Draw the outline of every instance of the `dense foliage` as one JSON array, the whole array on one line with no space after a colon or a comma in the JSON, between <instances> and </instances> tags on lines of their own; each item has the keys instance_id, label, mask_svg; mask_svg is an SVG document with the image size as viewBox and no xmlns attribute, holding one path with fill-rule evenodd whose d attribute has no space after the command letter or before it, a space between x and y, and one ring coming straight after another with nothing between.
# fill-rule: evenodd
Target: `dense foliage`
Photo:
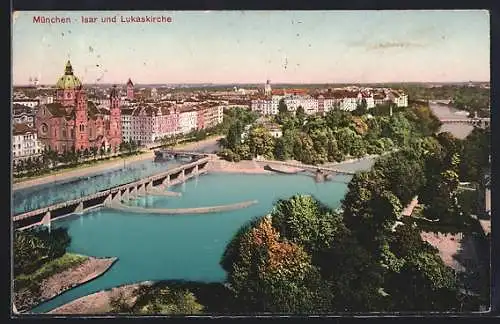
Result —
<instances>
[{"instance_id":1,"label":"dense foliage","mask_svg":"<svg viewBox=\"0 0 500 324\"><path fill-rule=\"evenodd\" d=\"M475 163L484 164L484 151L479 149L465 166L460 158L464 153L464 146L471 150L469 142L477 141L489 132L477 130L464 141L457 140L446 133L431 135L437 125L433 117L422 109L417 109L415 120L429 120L412 131L418 134L427 134L432 136L407 136L403 130L413 117L393 116L393 121L381 129L392 132L394 140L406 147L378 159L371 170L357 173L348 185L348 191L339 210L334 211L323 205L312 197L300 195L278 201L270 214L253 220L241 228L228 245L220 263L227 272L230 289L240 309L247 312L312 313L354 311L455 311L477 307L477 300L469 296L465 298L462 289L464 284L453 270L445 265L435 249L420 238L421 229L414 218L401 216L402 209L417 195L425 204L425 217L441 219L437 222L466 226L464 211L457 203L458 172L461 165L468 172L473 172ZM340 127L353 121L351 116L341 115L333 121Z\"/></svg>"},{"instance_id":2,"label":"dense foliage","mask_svg":"<svg viewBox=\"0 0 500 324\"><path fill-rule=\"evenodd\" d=\"M279 124L282 130L282 137L273 137L266 125L266 121L254 124L249 128L245 129L246 124L236 120L229 127L225 137L220 143L224 150L219 154L222 158L232 161L238 161L242 159L250 159L260 156L270 159L286 160L293 159L308 164L320 164L328 162L342 161L350 157L358 158L368 154L380 154L407 145L412 137L432 134L439 129L440 123L427 106L417 106L407 110L381 107L367 111L373 114L365 114L366 110L361 104L353 113L339 110L332 110L324 116L312 115L308 117L300 106L295 113L289 112L284 102L280 102L279 112L273 121Z\"/></svg>"},{"instance_id":3,"label":"dense foliage","mask_svg":"<svg viewBox=\"0 0 500 324\"><path fill-rule=\"evenodd\" d=\"M70 238L65 228L57 228L50 231L45 227L41 226L29 229L14 232L13 248L14 260L14 276L21 274L28 274L33 272L44 264L62 256L65 252L70 243Z\"/></svg>"},{"instance_id":4,"label":"dense foliage","mask_svg":"<svg viewBox=\"0 0 500 324\"><path fill-rule=\"evenodd\" d=\"M55 229L51 231L44 227L37 227L35 228L14 232L13 249L14 300L17 308L21 311L27 310L38 303L41 297L40 285L43 280L56 273L62 271L86 261L86 257L66 254L66 249L70 242L70 238L66 229L62 228Z\"/></svg>"},{"instance_id":5,"label":"dense foliage","mask_svg":"<svg viewBox=\"0 0 500 324\"><path fill-rule=\"evenodd\" d=\"M187 289L175 286L171 287L161 283L156 283L151 286L144 286L140 287L134 292L132 300L122 292L110 298L111 313L145 315L193 315L200 314L204 308L197 300L194 294Z\"/></svg>"}]
</instances>

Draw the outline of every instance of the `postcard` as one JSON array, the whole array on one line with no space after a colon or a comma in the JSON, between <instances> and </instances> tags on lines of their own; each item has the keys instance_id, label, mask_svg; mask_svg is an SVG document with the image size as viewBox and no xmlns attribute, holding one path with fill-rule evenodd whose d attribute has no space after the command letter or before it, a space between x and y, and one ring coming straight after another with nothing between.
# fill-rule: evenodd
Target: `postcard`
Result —
<instances>
[{"instance_id":1,"label":"postcard","mask_svg":"<svg viewBox=\"0 0 500 324\"><path fill-rule=\"evenodd\" d=\"M462 313L490 311L491 164L490 141L490 62L489 13L485 11L406 11L17 11L12 13L12 213L12 315L141 316L145 315L238 316L268 315Z\"/></svg>"}]
</instances>

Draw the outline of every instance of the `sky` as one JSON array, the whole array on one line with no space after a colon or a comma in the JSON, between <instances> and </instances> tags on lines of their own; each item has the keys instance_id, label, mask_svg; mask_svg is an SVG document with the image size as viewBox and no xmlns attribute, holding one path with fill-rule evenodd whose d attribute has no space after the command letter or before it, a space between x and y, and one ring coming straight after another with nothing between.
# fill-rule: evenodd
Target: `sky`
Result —
<instances>
[{"instance_id":1,"label":"sky","mask_svg":"<svg viewBox=\"0 0 500 324\"><path fill-rule=\"evenodd\" d=\"M222 83L264 83L268 78L273 83L345 83L490 81L490 67L489 13L483 10L467 11L451 11L200 11L146 12L142 11L18 12L13 13L12 42L12 72L14 85L27 84L30 77L37 77L41 84L54 84L63 73L66 61L70 58L75 74L85 83L125 83L130 77L135 84ZM171 23L103 23L83 24L80 17L127 17L132 16L163 16L173 18ZM33 17L39 15L50 17L70 17L72 23L42 24L33 22Z\"/></svg>"}]
</instances>

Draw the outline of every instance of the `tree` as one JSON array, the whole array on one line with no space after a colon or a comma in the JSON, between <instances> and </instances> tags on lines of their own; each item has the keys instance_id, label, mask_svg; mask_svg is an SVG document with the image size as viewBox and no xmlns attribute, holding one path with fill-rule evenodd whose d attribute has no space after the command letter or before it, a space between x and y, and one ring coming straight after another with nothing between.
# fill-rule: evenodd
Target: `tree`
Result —
<instances>
[{"instance_id":1,"label":"tree","mask_svg":"<svg viewBox=\"0 0 500 324\"><path fill-rule=\"evenodd\" d=\"M329 248L337 235L341 235L347 230L343 224L341 215L330 212L329 208L318 201L311 196L305 195L296 195L286 200L279 200L275 205L271 213L271 216L273 228L277 229L282 237L305 248L310 253L324 249Z\"/></svg>"},{"instance_id":2,"label":"tree","mask_svg":"<svg viewBox=\"0 0 500 324\"><path fill-rule=\"evenodd\" d=\"M299 245L281 240L279 234L272 226L271 217L265 217L258 221L255 227L248 228L237 237L238 242L231 242L232 251L237 254L237 258L226 252L223 257L235 260L228 273L228 281L235 298L243 311L262 312L292 313L313 312L321 295L321 282L318 270L311 263L310 257Z\"/></svg>"},{"instance_id":3,"label":"tree","mask_svg":"<svg viewBox=\"0 0 500 324\"><path fill-rule=\"evenodd\" d=\"M226 141L227 147L228 148L232 150L235 150L236 148L241 142L242 135L243 131L243 127L240 121L237 121L229 127L228 133L226 137Z\"/></svg>"},{"instance_id":4,"label":"tree","mask_svg":"<svg viewBox=\"0 0 500 324\"><path fill-rule=\"evenodd\" d=\"M274 149L274 140L272 136L266 128L262 127L256 127L251 129L249 133L247 142L251 153L253 157L260 156L264 156L267 158L272 158Z\"/></svg>"},{"instance_id":5,"label":"tree","mask_svg":"<svg viewBox=\"0 0 500 324\"><path fill-rule=\"evenodd\" d=\"M96 159L98 154L98 148L94 146L94 147L91 148L92 156L93 154L94 159Z\"/></svg>"},{"instance_id":6,"label":"tree","mask_svg":"<svg viewBox=\"0 0 500 324\"><path fill-rule=\"evenodd\" d=\"M463 181L478 181L482 179L483 175L489 168L489 159L491 152L491 147L490 138L491 133L490 129L482 129L476 128L464 139L461 155L461 161L459 169L460 177Z\"/></svg>"},{"instance_id":7,"label":"tree","mask_svg":"<svg viewBox=\"0 0 500 324\"><path fill-rule=\"evenodd\" d=\"M304 125L305 120L307 116L306 115L304 108L302 106L298 106L296 110L295 115L298 121L298 123L300 126Z\"/></svg>"},{"instance_id":8,"label":"tree","mask_svg":"<svg viewBox=\"0 0 500 324\"><path fill-rule=\"evenodd\" d=\"M276 117L278 123L283 125L285 122L285 121L289 119L291 115L286 104L284 99L282 99L279 101L278 108L278 113Z\"/></svg>"},{"instance_id":9,"label":"tree","mask_svg":"<svg viewBox=\"0 0 500 324\"><path fill-rule=\"evenodd\" d=\"M145 314L180 315L193 315L202 313L204 307L200 304L198 302L195 296L189 290L176 288L156 286L152 288L147 294L138 297L138 299L133 308L134 313Z\"/></svg>"},{"instance_id":10,"label":"tree","mask_svg":"<svg viewBox=\"0 0 500 324\"><path fill-rule=\"evenodd\" d=\"M418 158L417 154L412 150L402 150L380 158L375 162L374 169L379 170L387 182L387 186L399 199L403 205L407 205L422 189L424 186L426 181L424 160Z\"/></svg>"},{"instance_id":11,"label":"tree","mask_svg":"<svg viewBox=\"0 0 500 324\"><path fill-rule=\"evenodd\" d=\"M14 232L13 250L14 258L14 275L25 274L31 273L47 262L54 259L62 256L65 252L70 243L70 239L66 228L60 228L52 229L50 233L46 227L36 227L35 228Z\"/></svg>"},{"instance_id":12,"label":"tree","mask_svg":"<svg viewBox=\"0 0 500 324\"><path fill-rule=\"evenodd\" d=\"M276 140L274 148L274 157L278 160L284 161L289 159L290 157L291 148L283 137L281 137L277 139Z\"/></svg>"},{"instance_id":13,"label":"tree","mask_svg":"<svg viewBox=\"0 0 500 324\"><path fill-rule=\"evenodd\" d=\"M355 175L348 186L348 190L342 202L343 214L347 227L357 233L359 241L368 249L378 249L386 238L386 234L390 231L395 222L401 216L402 206L397 197L387 189L387 181L380 171L375 169L368 172L360 172Z\"/></svg>"},{"instance_id":14,"label":"tree","mask_svg":"<svg viewBox=\"0 0 500 324\"><path fill-rule=\"evenodd\" d=\"M364 97L357 106L356 110L352 113L358 116L362 116L366 114L368 112L366 99Z\"/></svg>"}]
</instances>

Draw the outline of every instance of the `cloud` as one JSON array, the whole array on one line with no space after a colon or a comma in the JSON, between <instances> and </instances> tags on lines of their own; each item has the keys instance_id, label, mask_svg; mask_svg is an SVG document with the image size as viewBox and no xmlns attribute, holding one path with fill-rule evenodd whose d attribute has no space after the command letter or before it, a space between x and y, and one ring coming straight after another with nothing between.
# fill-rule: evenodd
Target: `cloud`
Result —
<instances>
[{"instance_id":1,"label":"cloud","mask_svg":"<svg viewBox=\"0 0 500 324\"><path fill-rule=\"evenodd\" d=\"M369 50L379 50L395 48L405 48L403 49L412 48L422 47L426 46L422 43L415 42L401 41L391 41L387 42L381 42L373 44L369 44L365 47Z\"/></svg>"}]
</instances>

